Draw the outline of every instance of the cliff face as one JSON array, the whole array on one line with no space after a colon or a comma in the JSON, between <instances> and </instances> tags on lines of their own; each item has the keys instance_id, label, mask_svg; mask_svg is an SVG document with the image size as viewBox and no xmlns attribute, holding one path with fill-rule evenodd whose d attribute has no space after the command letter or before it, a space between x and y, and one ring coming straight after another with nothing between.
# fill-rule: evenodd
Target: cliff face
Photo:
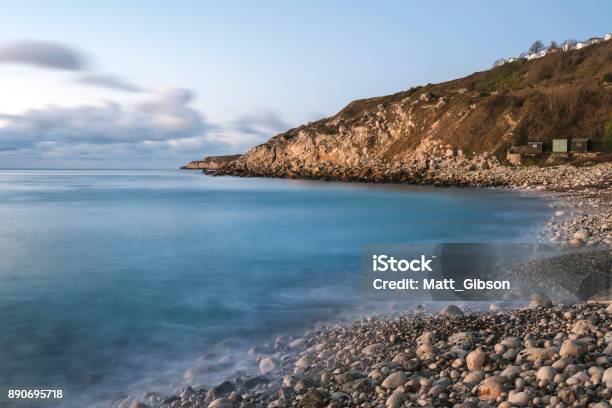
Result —
<instances>
[{"instance_id":1,"label":"cliff face","mask_svg":"<svg viewBox=\"0 0 612 408\"><path fill-rule=\"evenodd\" d=\"M390 179L394 177L417 178L441 167L462 171L495 166L511 145L534 141L542 141L549 145L554 138L591 137L595 150L605 150L604 129L612 120L612 40L579 50L554 53L533 61L522 60L463 78L435 85L429 85L387 96L354 101L334 116L287 131L254 148L222 168L224 174L349 179Z\"/></svg>"}]
</instances>

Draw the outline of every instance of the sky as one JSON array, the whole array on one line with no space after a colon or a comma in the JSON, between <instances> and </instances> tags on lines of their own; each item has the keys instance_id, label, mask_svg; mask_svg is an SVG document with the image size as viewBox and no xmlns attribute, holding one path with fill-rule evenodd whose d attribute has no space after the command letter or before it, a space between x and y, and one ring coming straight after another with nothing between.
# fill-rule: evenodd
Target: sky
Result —
<instances>
[{"instance_id":1,"label":"sky","mask_svg":"<svg viewBox=\"0 0 612 408\"><path fill-rule=\"evenodd\" d=\"M3 3L0 31L0 168L172 168L207 155L240 153L289 128L335 114L351 100L393 93L418 85L441 82L488 69L497 58L520 55L537 39L547 44L552 40L582 39L612 31L612 1L462 1L256 1L216 2L200 1L61 1L45 2L24 0Z\"/></svg>"}]
</instances>

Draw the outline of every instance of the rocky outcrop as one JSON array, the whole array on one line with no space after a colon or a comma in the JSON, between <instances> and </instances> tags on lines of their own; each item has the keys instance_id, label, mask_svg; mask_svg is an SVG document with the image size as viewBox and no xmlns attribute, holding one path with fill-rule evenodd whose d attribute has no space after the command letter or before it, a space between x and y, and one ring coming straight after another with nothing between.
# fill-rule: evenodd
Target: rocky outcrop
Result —
<instances>
[{"instance_id":1,"label":"rocky outcrop","mask_svg":"<svg viewBox=\"0 0 612 408\"><path fill-rule=\"evenodd\" d=\"M206 157L202 160L193 161L181 167L181 169L190 170L218 170L229 164L231 162L240 158L242 155L224 155L222 156L210 156Z\"/></svg>"},{"instance_id":2,"label":"rocky outcrop","mask_svg":"<svg viewBox=\"0 0 612 408\"><path fill-rule=\"evenodd\" d=\"M453 81L410 89L393 95L354 101L334 116L287 131L252 149L239 159L222 168L219 174L398 182L432 182L464 184L466 172L484 170L505 163L508 147L530 141L542 141L548 147L554 137L592 137L594 150L602 151L608 148L604 138L604 129L612 117L612 87L602 79L612 68L612 41L579 50L554 54L532 61L519 61ZM480 184L479 180L469 176L470 184Z\"/></svg>"}]
</instances>

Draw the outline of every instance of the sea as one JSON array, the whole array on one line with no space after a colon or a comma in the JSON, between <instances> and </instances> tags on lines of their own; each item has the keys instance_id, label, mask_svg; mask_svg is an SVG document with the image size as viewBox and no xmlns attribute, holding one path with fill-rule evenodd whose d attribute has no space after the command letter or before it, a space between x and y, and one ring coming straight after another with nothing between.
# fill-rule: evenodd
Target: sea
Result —
<instances>
[{"instance_id":1,"label":"sea","mask_svg":"<svg viewBox=\"0 0 612 408\"><path fill-rule=\"evenodd\" d=\"M0 170L0 392L0 406L109 406L127 396L154 390L164 394L188 385L211 386L237 370L256 372L256 365L248 359L247 349L273 340L277 336L298 336L311 328L368 312L372 305L365 305L359 284L362 247L384 243L485 242L533 242L552 211L546 197L502 189L439 188L414 186L206 176L196 171L164 170ZM62 389L62 400L25 402L6 400L8 389Z\"/></svg>"}]
</instances>

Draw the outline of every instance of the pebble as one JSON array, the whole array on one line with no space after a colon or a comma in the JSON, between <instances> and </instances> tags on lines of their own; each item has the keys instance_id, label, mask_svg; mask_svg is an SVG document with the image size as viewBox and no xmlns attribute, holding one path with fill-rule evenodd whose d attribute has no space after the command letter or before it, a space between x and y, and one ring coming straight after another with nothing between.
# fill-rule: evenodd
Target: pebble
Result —
<instances>
[{"instance_id":1,"label":"pebble","mask_svg":"<svg viewBox=\"0 0 612 408\"><path fill-rule=\"evenodd\" d=\"M440 314L444 315L453 316L463 316L463 312L460 308L455 305L449 305L445 307L440 311Z\"/></svg>"},{"instance_id":2,"label":"pebble","mask_svg":"<svg viewBox=\"0 0 612 408\"><path fill-rule=\"evenodd\" d=\"M559 352L561 357L580 357L585 353L585 348L583 344L575 340L567 339L563 343Z\"/></svg>"},{"instance_id":3,"label":"pebble","mask_svg":"<svg viewBox=\"0 0 612 408\"><path fill-rule=\"evenodd\" d=\"M467 368L471 371L476 371L481 370L486 362L487 358L487 353L480 348L468 354L466 358Z\"/></svg>"},{"instance_id":4,"label":"pebble","mask_svg":"<svg viewBox=\"0 0 612 408\"><path fill-rule=\"evenodd\" d=\"M511 391L508 396L508 402L509 402L513 405L520 407L526 406L529 402L530 398L528 393L523 391L519 392L513 391Z\"/></svg>"},{"instance_id":5,"label":"pebble","mask_svg":"<svg viewBox=\"0 0 612 408\"><path fill-rule=\"evenodd\" d=\"M260 360L259 368L261 373L265 375L266 374L270 372L275 370L278 366L278 363L274 358L270 357L265 357Z\"/></svg>"},{"instance_id":6,"label":"pebble","mask_svg":"<svg viewBox=\"0 0 612 408\"><path fill-rule=\"evenodd\" d=\"M382 386L386 388L393 389L394 389L404 384L408 381L408 378L404 372L396 372L385 378L386 379L382 382Z\"/></svg>"}]
</instances>

